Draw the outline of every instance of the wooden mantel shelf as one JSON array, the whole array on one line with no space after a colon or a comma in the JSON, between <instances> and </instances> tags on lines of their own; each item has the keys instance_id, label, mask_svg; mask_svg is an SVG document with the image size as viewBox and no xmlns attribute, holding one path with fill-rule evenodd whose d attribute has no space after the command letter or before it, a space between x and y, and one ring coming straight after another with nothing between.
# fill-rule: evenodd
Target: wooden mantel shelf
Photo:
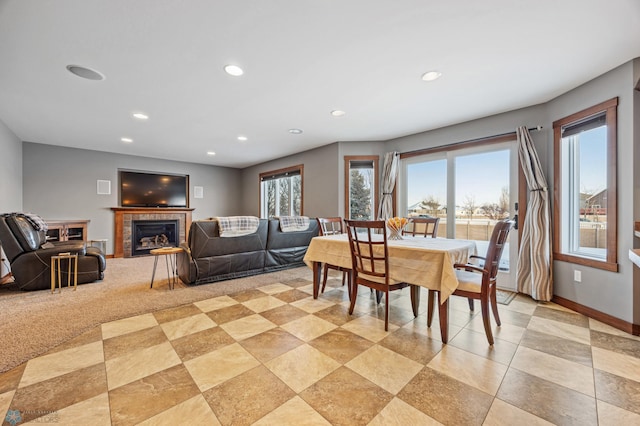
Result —
<instances>
[{"instance_id":1,"label":"wooden mantel shelf","mask_svg":"<svg viewBox=\"0 0 640 426\"><path fill-rule=\"evenodd\" d=\"M114 213L114 258L125 257L129 257L129 252L125 253L125 246L131 242L125 244L124 238L130 238L130 222L133 216L154 219L159 216L166 215L174 216L180 221L179 241L185 241L192 219L192 212L195 208L167 208L121 207L112 207L111 209ZM125 215L127 218L127 225L125 225ZM128 228L125 233L125 226Z\"/></svg>"}]
</instances>

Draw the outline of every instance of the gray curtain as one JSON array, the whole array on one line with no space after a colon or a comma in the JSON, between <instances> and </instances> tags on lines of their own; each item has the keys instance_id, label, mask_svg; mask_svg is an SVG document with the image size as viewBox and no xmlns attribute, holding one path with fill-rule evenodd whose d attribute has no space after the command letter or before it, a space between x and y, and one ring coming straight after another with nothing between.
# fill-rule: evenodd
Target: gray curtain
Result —
<instances>
[{"instance_id":1,"label":"gray curtain","mask_svg":"<svg viewBox=\"0 0 640 426\"><path fill-rule=\"evenodd\" d=\"M378 220L385 220L392 216L393 212L393 204L392 193L394 189L397 175L398 173L398 157L397 152L389 152L384 155L383 171L382 178L382 195L380 200L380 204L378 212Z\"/></svg>"},{"instance_id":2,"label":"gray curtain","mask_svg":"<svg viewBox=\"0 0 640 426\"><path fill-rule=\"evenodd\" d=\"M521 125L516 131L519 150L519 158L527 183L529 195L520 244L517 268L517 275L518 291L531 295L533 299L543 301L550 301L553 295L552 282L551 224L548 186L541 167L538 156L527 128Z\"/></svg>"}]
</instances>

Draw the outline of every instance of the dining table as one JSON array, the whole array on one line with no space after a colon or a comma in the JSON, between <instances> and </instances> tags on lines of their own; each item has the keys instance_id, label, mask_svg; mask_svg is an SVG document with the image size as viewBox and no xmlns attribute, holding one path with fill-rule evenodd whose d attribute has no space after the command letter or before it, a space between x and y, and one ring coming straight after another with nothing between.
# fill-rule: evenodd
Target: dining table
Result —
<instances>
[{"instance_id":1,"label":"dining table","mask_svg":"<svg viewBox=\"0 0 640 426\"><path fill-rule=\"evenodd\" d=\"M389 277L394 280L426 288L437 292L439 305L438 310L442 343L448 343L448 299L459 285L453 265L457 263L467 263L470 256L475 255L477 251L476 242L469 240L438 238L427 238L420 236L406 236L398 240L387 239L388 251ZM322 263L326 263L348 269L352 269L352 258L347 234L313 237L304 258L305 264L313 269L313 297L317 300L319 293ZM432 294L430 291L429 303L433 303ZM382 235L374 235L373 238L382 238Z\"/></svg>"}]
</instances>

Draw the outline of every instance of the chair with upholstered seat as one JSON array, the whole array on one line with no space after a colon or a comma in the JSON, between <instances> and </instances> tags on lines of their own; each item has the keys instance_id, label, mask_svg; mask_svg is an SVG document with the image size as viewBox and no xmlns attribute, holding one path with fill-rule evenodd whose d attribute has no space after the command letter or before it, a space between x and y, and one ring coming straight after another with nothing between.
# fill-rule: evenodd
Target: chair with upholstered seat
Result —
<instances>
[{"instance_id":1,"label":"chair with upholstered seat","mask_svg":"<svg viewBox=\"0 0 640 426\"><path fill-rule=\"evenodd\" d=\"M322 218L318 217L317 219L320 237L321 236L344 234L343 221L341 217L334 217ZM350 276L350 269L324 263L323 268L323 279L321 293L325 291L328 275L328 270L331 269L342 272L342 285L344 286L346 277L348 284L348 291L350 292L351 277Z\"/></svg>"},{"instance_id":2,"label":"chair with upholstered seat","mask_svg":"<svg viewBox=\"0 0 640 426\"><path fill-rule=\"evenodd\" d=\"M493 345L494 341L490 323L489 306L493 312L497 325L501 326L501 322L498 311L496 295L496 278L498 273L500 260L504 249L509 232L514 224L514 220L506 219L496 224L492 233L486 255L485 257L471 256L485 261L482 265L469 263L465 264L455 264L456 274L459 284L453 295L465 297L469 300L470 307L473 311L473 300L480 300L482 317L485 331L489 344ZM430 326L433 310L433 304L430 299L428 309L428 325Z\"/></svg>"},{"instance_id":3,"label":"chair with upholstered seat","mask_svg":"<svg viewBox=\"0 0 640 426\"><path fill-rule=\"evenodd\" d=\"M349 314L353 313L357 298L358 285L362 285L385 294L385 331L388 331L389 303L389 292L411 286L411 301L414 314L417 317L418 307L417 305L420 287L403 282L397 282L389 277L389 257L385 221L368 221L346 220L347 230L352 260L352 271L353 281L351 287L351 299Z\"/></svg>"},{"instance_id":4,"label":"chair with upholstered seat","mask_svg":"<svg viewBox=\"0 0 640 426\"><path fill-rule=\"evenodd\" d=\"M422 235L425 237L429 237L436 238L439 224L440 218L413 218L409 221L412 225L410 230L404 229L403 231L403 235Z\"/></svg>"}]
</instances>

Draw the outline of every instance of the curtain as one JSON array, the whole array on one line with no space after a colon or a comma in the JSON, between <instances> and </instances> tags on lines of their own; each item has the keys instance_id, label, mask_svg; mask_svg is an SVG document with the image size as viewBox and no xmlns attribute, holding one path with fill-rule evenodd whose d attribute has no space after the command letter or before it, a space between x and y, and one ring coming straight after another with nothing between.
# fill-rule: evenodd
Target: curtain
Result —
<instances>
[{"instance_id":1,"label":"curtain","mask_svg":"<svg viewBox=\"0 0 640 426\"><path fill-rule=\"evenodd\" d=\"M550 301L553 295L552 284L551 230L549 196L547 184L532 140L527 127L521 126L516 129L520 162L525 176L529 192L528 204L523 226L517 265L517 277L518 291L531 295L533 299L543 301Z\"/></svg>"},{"instance_id":2,"label":"curtain","mask_svg":"<svg viewBox=\"0 0 640 426\"><path fill-rule=\"evenodd\" d=\"M392 216L393 212L393 204L392 193L394 189L397 175L398 173L398 157L397 152L389 152L384 155L382 182L382 194L378 214L378 220L385 220Z\"/></svg>"}]
</instances>

